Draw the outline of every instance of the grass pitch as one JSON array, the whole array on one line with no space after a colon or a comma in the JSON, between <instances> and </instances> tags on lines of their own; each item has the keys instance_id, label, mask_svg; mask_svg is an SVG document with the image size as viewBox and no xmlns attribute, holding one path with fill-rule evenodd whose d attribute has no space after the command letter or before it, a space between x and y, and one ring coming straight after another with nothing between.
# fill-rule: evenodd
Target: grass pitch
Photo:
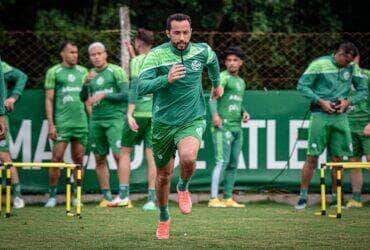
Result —
<instances>
[{"instance_id":1,"label":"grass pitch","mask_svg":"<svg viewBox=\"0 0 370 250\"><path fill-rule=\"evenodd\" d=\"M13 210L13 215L10 219L0 218L0 248L147 248L256 248L368 248L370 244L370 204L366 204L365 208L344 211L342 220L316 216L313 213L320 210L318 206L308 208L304 211L295 211L291 206L269 202L247 203L245 209L209 209L205 203L194 205L192 214L185 216L181 214L175 203L171 203L170 210L172 218L171 231L171 240L161 241L155 240L155 232L157 220L157 212L144 212L141 208L142 203L135 202L133 209L115 208L98 208L95 203L83 206L83 219L66 217L62 204L54 209L47 209L40 206L29 206L21 210Z\"/></svg>"}]
</instances>

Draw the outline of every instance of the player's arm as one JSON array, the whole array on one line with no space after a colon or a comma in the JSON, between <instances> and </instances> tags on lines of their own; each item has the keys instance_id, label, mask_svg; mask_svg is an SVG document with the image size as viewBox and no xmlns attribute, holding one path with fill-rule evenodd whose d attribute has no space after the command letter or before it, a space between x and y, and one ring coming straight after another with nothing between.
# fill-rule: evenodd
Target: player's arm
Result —
<instances>
[{"instance_id":1,"label":"player's arm","mask_svg":"<svg viewBox=\"0 0 370 250\"><path fill-rule=\"evenodd\" d=\"M55 86L55 72L54 68L50 68L47 72L45 80L45 104L46 116L48 121L49 129L48 134L49 138L55 140L57 137L57 133L54 121L54 106Z\"/></svg>"},{"instance_id":2,"label":"player's arm","mask_svg":"<svg viewBox=\"0 0 370 250\"><path fill-rule=\"evenodd\" d=\"M151 51L146 57L141 68L141 71L138 77L140 79L138 79L140 83L137 88L137 93L140 97L141 96L148 94L154 93L163 88L169 84L168 79L168 75L158 75L158 68L157 70L158 65L156 55L154 51Z\"/></svg>"},{"instance_id":3,"label":"player's arm","mask_svg":"<svg viewBox=\"0 0 370 250\"><path fill-rule=\"evenodd\" d=\"M220 98L223 94L223 88L220 84L220 68L217 56L215 52L213 51L209 45L207 45L207 56L206 65L208 73L208 75L211 81L212 87L215 91L211 91L211 99L217 98L216 99Z\"/></svg>"},{"instance_id":4,"label":"player's arm","mask_svg":"<svg viewBox=\"0 0 370 250\"><path fill-rule=\"evenodd\" d=\"M363 100L367 99L368 95L368 80L367 76L361 73L360 69L356 63L354 66L354 70L352 78L352 82L356 91L354 95L347 100L349 100L349 104L356 104L362 101Z\"/></svg>"},{"instance_id":5,"label":"player's arm","mask_svg":"<svg viewBox=\"0 0 370 250\"><path fill-rule=\"evenodd\" d=\"M222 127L222 119L219 114L218 111L218 103L217 99L213 98L215 96L215 92L214 94L215 89L216 88L212 87L210 97L209 104L212 117L212 120L215 127L220 128ZM219 87L223 88L222 89L226 86L227 82L227 79L224 77L219 77L220 81Z\"/></svg>"},{"instance_id":6,"label":"player's arm","mask_svg":"<svg viewBox=\"0 0 370 250\"><path fill-rule=\"evenodd\" d=\"M5 93L5 84L3 71L2 67L1 58L0 61L0 130L0 140L6 139L5 138L7 131L5 119L5 109L4 105Z\"/></svg>"},{"instance_id":7,"label":"player's arm","mask_svg":"<svg viewBox=\"0 0 370 250\"><path fill-rule=\"evenodd\" d=\"M118 91L115 93L108 93L104 94L104 98L109 101L111 102L118 103L122 103L127 101L129 92L129 82L125 72L124 72L122 68L117 68L119 69L115 69L114 73L116 81L116 87Z\"/></svg>"},{"instance_id":8,"label":"player's arm","mask_svg":"<svg viewBox=\"0 0 370 250\"><path fill-rule=\"evenodd\" d=\"M312 104L318 104L325 112L332 113L336 110L332 108L331 103L331 102L323 99L318 96L312 89L313 86L317 78L319 73L321 72L321 68L319 64L314 61L310 64L301 77L298 82L297 89L302 95L310 100Z\"/></svg>"},{"instance_id":9,"label":"player's arm","mask_svg":"<svg viewBox=\"0 0 370 250\"><path fill-rule=\"evenodd\" d=\"M21 96L26 84L28 78L26 74L20 70L16 68L12 67L10 71L3 75L6 82L8 80L14 82L15 84L14 88L10 94L9 99L8 97L5 101L5 105L6 109L10 111L14 109L14 104L19 98Z\"/></svg>"}]
</instances>

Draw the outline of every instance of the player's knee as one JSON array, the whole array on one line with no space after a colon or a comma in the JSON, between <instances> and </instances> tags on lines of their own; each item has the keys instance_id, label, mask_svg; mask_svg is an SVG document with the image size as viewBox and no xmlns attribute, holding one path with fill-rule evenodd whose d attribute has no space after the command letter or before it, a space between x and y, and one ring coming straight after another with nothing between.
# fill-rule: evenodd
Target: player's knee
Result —
<instances>
[{"instance_id":1,"label":"player's knee","mask_svg":"<svg viewBox=\"0 0 370 250\"><path fill-rule=\"evenodd\" d=\"M61 173L60 169L50 169L49 174L49 178L51 179L55 179L53 180L58 179L59 179L61 175Z\"/></svg>"},{"instance_id":2,"label":"player's knee","mask_svg":"<svg viewBox=\"0 0 370 250\"><path fill-rule=\"evenodd\" d=\"M313 157L311 156L309 157L308 157L306 161L307 165L310 169L314 169L317 164L317 160L318 161L317 157Z\"/></svg>"},{"instance_id":3,"label":"player's knee","mask_svg":"<svg viewBox=\"0 0 370 250\"><path fill-rule=\"evenodd\" d=\"M157 177L157 181L160 185L164 185L169 184L170 180L171 180L172 172L173 171L162 171L158 173L156 179Z\"/></svg>"},{"instance_id":4,"label":"player's knee","mask_svg":"<svg viewBox=\"0 0 370 250\"><path fill-rule=\"evenodd\" d=\"M82 166L83 162L83 155L79 155L81 154L77 155L75 155L74 154L73 159L76 164L81 164Z\"/></svg>"},{"instance_id":5,"label":"player's knee","mask_svg":"<svg viewBox=\"0 0 370 250\"><path fill-rule=\"evenodd\" d=\"M181 166L185 168L185 169L192 168L194 165L195 167L196 160L196 156L194 154L188 153L186 153L181 156L180 157L180 162Z\"/></svg>"}]
</instances>

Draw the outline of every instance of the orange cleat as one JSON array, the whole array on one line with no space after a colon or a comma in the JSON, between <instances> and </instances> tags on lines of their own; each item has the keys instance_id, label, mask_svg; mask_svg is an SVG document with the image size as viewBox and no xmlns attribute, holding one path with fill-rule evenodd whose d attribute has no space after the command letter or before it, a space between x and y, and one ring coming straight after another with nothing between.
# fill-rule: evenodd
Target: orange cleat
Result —
<instances>
[{"instance_id":1,"label":"orange cleat","mask_svg":"<svg viewBox=\"0 0 370 250\"><path fill-rule=\"evenodd\" d=\"M170 226L171 218L166 221L163 221L165 222L159 221L158 224L156 234L157 239L161 240L162 239L169 239L170 235Z\"/></svg>"},{"instance_id":2,"label":"orange cleat","mask_svg":"<svg viewBox=\"0 0 370 250\"><path fill-rule=\"evenodd\" d=\"M192 203L190 193L187 189L187 191L181 191L177 190L178 194L178 202L180 210L183 214L190 214L191 212L192 207Z\"/></svg>"}]
</instances>

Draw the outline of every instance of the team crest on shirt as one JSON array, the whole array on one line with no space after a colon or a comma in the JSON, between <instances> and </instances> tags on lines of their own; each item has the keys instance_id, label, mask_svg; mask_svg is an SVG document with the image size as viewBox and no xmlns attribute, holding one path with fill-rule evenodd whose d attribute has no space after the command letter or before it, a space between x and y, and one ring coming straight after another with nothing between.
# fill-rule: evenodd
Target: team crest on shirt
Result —
<instances>
[{"instance_id":1,"label":"team crest on shirt","mask_svg":"<svg viewBox=\"0 0 370 250\"><path fill-rule=\"evenodd\" d=\"M4 140L0 141L0 146L3 147L7 146L7 142L4 138Z\"/></svg>"},{"instance_id":2,"label":"team crest on shirt","mask_svg":"<svg viewBox=\"0 0 370 250\"><path fill-rule=\"evenodd\" d=\"M241 91L242 88L240 83L238 82L237 81L236 86L237 90L240 91Z\"/></svg>"},{"instance_id":3,"label":"team crest on shirt","mask_svg":"<svg viewBox=\"0 0 370 250\"><path fill-rule=\"evenodd\" d=\"M101 77L98 77L96 82L97 82L98 85L102 85L104 82L104 78L100 76Z\"/></svg>"},{"instance_id":4,"label":"team crest on shirt","mask_svg":"<svg viewBox=\"0 0 370 250\"><path fill-rule=\"evenodd\" d=\"M191 64L191 67L193 71L199 71L201 68L201 63L197 60L193 60Z\"/></svg>"},{"instance_id":5,"label":"team crest on shirt","mask_svg":"<svg viewBox=\"0 0 370 250\"><path fill-rule=\"evenodd\" d=\"M343 73L343 76L344 80L348 80L350 77L350 73L347 71Z\"/></svg>"},{"instance_id":6,"label":"team crest on shirt","mask_svg":"<svg viewBox=\"0 0 370 250\"><path fill-rule=\"evenodd\" d=\"M121 148L121 140L117 140L116 143L116 147Z\"/></svg>"},{"instance_id":7,"label":"team crest on shirt","mask_svg":"<svg viewBox=\"0 0 370 250\"><path fill-rule=\"evenodd\" d=\"M68 74L68 77L67 78L69 82L73 82L77 79L76 78L73 74Z\"/></svg>"},{"instance_id":8,"label":"team crest on shirt","mask_svg":"<svg viewBox=\"0 0 370 250\"><path fill-rule=\"evenodd\" d=\"M203 133L203 128L201 127L200 127L196 128L196 130L197 134L201 137Z\"/></svg>"},{"instance_id":9,"label":"team crest on shirt","mask_svg":"<svg viewBox=\"0 0 370 250\"><path fill-rule=\"evenodd\" d=\"M312 143L311 146L311 148L316 149L317 148L317 144L316 143Z\"/></svg>"},{"instance_id":10,"label":"team crest on shirt","mask_svg":"<svg viewBox=\"0 0 370 250\"><path fill-rule=\"evenodd\" d=\"M68 95L67 95L65 96L64 96L62 100L63 102L63 104L65 104L69 102L73 102L74 100L72 96Z\"/></svg>"}]
</instances>

